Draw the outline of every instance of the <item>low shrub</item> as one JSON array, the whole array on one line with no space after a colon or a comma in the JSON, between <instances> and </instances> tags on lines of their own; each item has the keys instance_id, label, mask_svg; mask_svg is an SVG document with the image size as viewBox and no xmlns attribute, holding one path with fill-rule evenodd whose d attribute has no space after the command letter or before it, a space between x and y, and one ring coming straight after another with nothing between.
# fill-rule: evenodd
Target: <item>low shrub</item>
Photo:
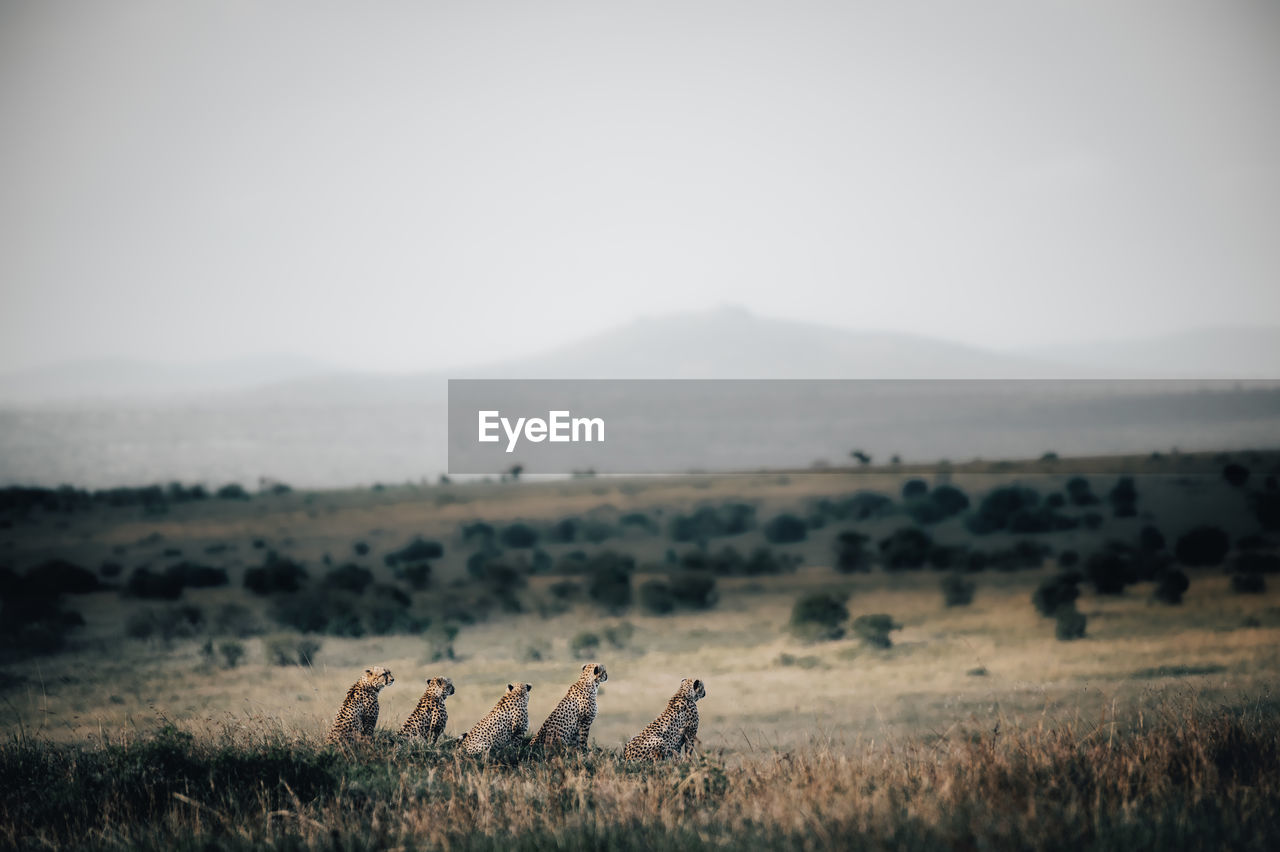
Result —
<instances>
[{"instance_id":1,"label":"low shrub","mask_svg":"<svg viewBox=\"0 0 1280 852\"><path fill-rule=\"evenodd\" d=\"M1181 604L1183 595L1189 587L1189 580L1184 572L1175 569L1164 573L1158 581L1153 594L1155 599L1167 604L1174 605Z\"/></svg>"},{"instance_id":2,"label":"low shrub","mask_svg":"<svg viewBox=\"0 0 1280 852\"><path fill-rule=\"evenodd\" d=\"M389 553L384 556L384 564L389 567L412 563L422 562L442 557L444 553L443 545L437 541L415 537L412 541L400 549Z\"/></svg>"},{"instance_id":3,"label":"low shrub","mask_svg":"<svg viewBox=\"0 0 1280 852\"><path fill-rule=\"evenodd\" d=\"M857 617L852 623L853 632L868 646L873 648L884 649L890 648L892 644L889 634L893 631L902 629L903 625L896 623L890 615L884 614L870 614Z\"/></svg>"},{"instance_id":4,"label":"low shrub","mask_svg":"<svg viewBox=\"0 0 1280 852\"><path fill-rule=\"evenodd\" d=\"M731 503L718 506L701 506L689 515L677 514L669 521L669 537L676 542L690 542L713 537L737 535L752 530L756 524L756 509L753 505L738 503Z\"/></svg>"},{"instance_id":5,"label":"low shrub","mask_svg":"<svg viewBox=\"0 0 1280 852\"><path fill-rule=\"evenodd\" d=\"M1025 513L1038 507L1039 503L1039 494L1031 489L1015 485L1011 485L995 489L987 494L979 504L977 510L967 519L966 526L974 535L983 535L1008 529L1012 518L1019 513Z\"/></svg>"},{"instance_id":6,"label":"low shrub","mask_svg":"<svg viewBox=\"0 0 1280 852\"><path fill-rule=\"evenodd\" d=\"M1083 477L1077 476L1067 481L1065 488L1068 497L1072 505L1078 507L1085 507L1099 504L1101 500L1092 492L1090 482Z\"/></svg>"},{"instance_id":7,"label":"low shrub","mask_svg":"<svg viewBox=\"0 0 1280 852\"><path fill-rule=\"evenodd\" d=\"M836 558L835 565L836 570L842 573L867 572L871 570L873 557L866 547L870 540L868 536L852 530L848 530L840 533L835 537L834 546Z\"/></svg>"},{"instance_id":8,"label":"low shrub","mask_svg":"<svg viewBox=\"0 0 1280 852\"><path fill-rule=\"evenodd\" d=\"M660 615L670 614L675 608L675 600L668 583L661 580L648 580L639 587L639 601L641 606L653 614Z\"/></svg>"},{"instance_id":9,"label":"low shrub","mask_svg":"<svg viewBox=\"0 0 1280 852\"><path fill-rule=\"evenodd\" d=\"M579 659L586 659L595 655L600 647L601 641L599 636L593 632L585 631L577 634L570 640L569 647L572 654Z\"/></svg>"},{"instance_id":10,"label":"low shrub","mask_svg":"<svg viewBox=\"0 0 1280 852\"><path fill-rule=\"evenodd\" d=\"M881 558L886 570L892 571L921 569L928 561L933 549L933 542L931 537L921 529L913 527L898 529L879 543Z\"/></svg>"},{"instance_id":11,"label":"low shrub","mask_svg":"<svg viewBox=\"0 0 1280 852\"><path fill-rule=\"evenodd\" d=\"M288 558L279 556L275 551L269 551L263 564L249 569L245 572L243 581L244 587L259 595L264 595L297 592L308 578L307 571L303 565Z\"/></svg>"},{"instance_id":12,"label":"low shrub","mask_svg":"<svg viewBox=\"0 0 1280 852\"><path fill-rule=\"evenodd\" d=\"M804 520L793 514L784 513L773 518L764 525L762 531L766 540L773 544L786 544L799 542L805 540L807 536L807 526Z\"/></svg>"},{"instance_id":13,"label":"low shrub","mask_svg":"<svg viewBox=\"0 0 1280 852\"><path fill-rule=\"evenodd\" d=\"M500 542L506 547L517 549L525 549L534 547L537 543L539 537L538 532L535 528L528 524L518 522L504 527L499 537Z\"/></svg>"},{"instance_id":14,"label":"low shrub","mask_svg":"<svg viewBox=\"0 0 1280 852\"><path fill-rule=\"evenodd\" d=\"M1087 618L1084 614L1079 612L1073 603L1058 608L1055 615L1055 637L1061 641L1069 641L1084 638L1086 632Z\"/></svg>"},{"instance_id":15,"label":"low shrub","mask_svg":"<svg viewBox=\"0 0 1280 852\"><path fill-rule=\"evenodd\" d=\"M182 595L183 585L180 577L167 573L157 573L143 566L134 570L126 583L124 591L130 596L142 599L176 600Z\"/></svg>"},{"instance_id":16,"label":"low shrub","mask_svg":"<svg viewBox=\"0 0 1280 852\"><path fill-rule=\"evenodd\" d=\"M310 638L281 634L265 639L263 645L267 663L279 666L311 666L322 645L321 641Z\"/></svg>"},{"instance_id":17,"label":"low shrub","mask_svg":"<svg viewBox=\"0 0 1280 852\"><path fill-rule=\"evenodd\" d=\"M228 669L235 669L246 653L244 645L240 642L235 640L229 640L220 643L217 647L218 652L221 656L224 662L224 667Z\"/></svg>"},{"instance_id":18,"label":"low shrub","mask_svg":"<svg viewBox=\"0 0 1280 852\"><path fill-rule=\"evenodd\" d=\"M1216 526L1202 525L1191 530L1178 538L1173 554L1181 564L1194 567L1216 566L1222 564L1230 548L1230 541L1226 532Z\"/></svg>"},{"instance_id":19,"label":"low shrub","mask_svg":"<svg viewBox=\"0 0 1280 852\"><path fill-rule=\"evenodd\" d=\"M793 607L789 624L792 633L798 637L807 641L835 640L844 637L845 631L841 626L849 617L849 612L845 604L846 598L826 592L813 592L801 596Z\"/></svg>"},{"instance_id":20,"label":"low shrub","mask_svg":"<svg viewBox=\"0 0 1280 852\"><path fill-rule=\"evenodd\" d=\"M941 582L941 587L946 607L966 606L972 603L976 585L973 581L966 579L961 573L948 573Z\"/></svg>"},{"instance_id":21,"label":"low shrub","mask_svg":"<svg viewBox=\"0 0 1280 852\"><path fill-rule=\"evenodd\" d=\"M1129 476L1122 476L1108 493L1107 498L1113 509L1113 514L1117 517L1134 517L1137 513L1136 505L1138 496L1133 477Z\"/></svg>"},{"instance_id":22,"label":"low shrub","mask_svg":"<svg viewBox=\"0 0 1280 852\"><path fill-rule=\"evenodd\" d=\"M1250 475L1249 469L1235 462L1223 466L1222 475L1229 485L1236 488L1242 488L1247 482Z\"/></svg>"},{"instance_id":23,"label":"low shrub","mask_svg":"<svg viewBox=\"0 0 1280 852\"><path fill-rule=\"evenodd\" d=\"M1032 596L1032 602L1038 612L1045 617L1054 617L1059 609L1068 606L1074 607L1074 603L1079 596L1079 584L1083 577L1077 572L1067 572L1046 580L1039 585Z\"/></svg>"},{"instance_id":24,"label":"low shrub","mask_svg":"<svg viewBox=\"0 0 1280 852\"><path fill-rule=\"evenodd\" d=\"M327 573L324 578L323 583L326 588L335 589L351 592L358 595L363 594L366 588L373 583L373 575L371 571L353 563L347 563Z\"/></svg>"}]
</instances>

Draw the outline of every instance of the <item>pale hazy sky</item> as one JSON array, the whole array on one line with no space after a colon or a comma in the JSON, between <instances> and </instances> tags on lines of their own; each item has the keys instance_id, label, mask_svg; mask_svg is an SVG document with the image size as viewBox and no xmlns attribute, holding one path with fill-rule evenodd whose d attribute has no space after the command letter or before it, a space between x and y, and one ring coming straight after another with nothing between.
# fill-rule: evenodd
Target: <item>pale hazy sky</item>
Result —
<instances>
[{"instance_id":1,"label":"pale hazy sky","mask_svg":"<svg viewBox=\"0 0 1280 852\"><path fill-rule=\"evenodd\" d=\"M757 313L856 328L898 329L993 347L1151 334L1203 325L1280 323L1280 2L1145 2L629 2L66 2L2 0L0 21L0 370L102 355L194 361L281 350L348 367L411 370L496 360L566 342L633 317L738 303Z\"/></svg>"}]
</instances>

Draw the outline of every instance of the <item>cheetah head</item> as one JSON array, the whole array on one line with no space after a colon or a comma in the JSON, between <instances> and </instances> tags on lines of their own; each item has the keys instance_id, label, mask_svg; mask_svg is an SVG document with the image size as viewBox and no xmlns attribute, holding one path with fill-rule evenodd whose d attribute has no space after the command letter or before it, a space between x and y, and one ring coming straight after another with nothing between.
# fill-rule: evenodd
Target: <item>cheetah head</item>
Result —
<instances>
[{"instance_id":1,"label":"cheetah head","mask_svg":"<svg viewBox=\"0 0 1280 852\"><path fill-rule=\"evenodd\" d=\"M394 683L394 678L390 670L380 666L374 666L366 669L361 679L364 684L379 690Z\"/></svg>"},{"instance_id":2,"label":"cheetah head","mask_svg":"<svg viewBox=\"0 0 1280 852\"><path fill-rule=\"evenodd\" d=\"M532 688L532 684L526 683L521 683L513 684L509 683L507 686L507 697L522 698L527 701L528 695Z\"/></svg>"},{"instance_id":3,"label":"cheetah head","mask_svg":"<svg viewBox=\"0 0 1280 852\"><path fill-rule=\"evenodd\" d=\"M601 683L608 680L608 675L604 665L596 663L589 663L583 666L581 678L589 683Z\"/></svg>"},{"instance_id":4,"label":"cheetah head","mask_svg":"<svg viewBox=\"0 0 1280 852\"><path fill-rule=\"evenodd\" d=\"M684 678L681 683L678 694L696 701L705 697L706 693L704 683L700 679Z\"/></svg>"},{"instance_id":5,"label":"cheetah head","mask_svg":"<svg viewBox=\"0 0 1280 852\"><path fill-rule=\"evenodd\" d=\"M433 677L427 679L426 683L428 692L443 699L455 693L455 689L450 678L444 677Z\"/></svg>"}]
</instances>

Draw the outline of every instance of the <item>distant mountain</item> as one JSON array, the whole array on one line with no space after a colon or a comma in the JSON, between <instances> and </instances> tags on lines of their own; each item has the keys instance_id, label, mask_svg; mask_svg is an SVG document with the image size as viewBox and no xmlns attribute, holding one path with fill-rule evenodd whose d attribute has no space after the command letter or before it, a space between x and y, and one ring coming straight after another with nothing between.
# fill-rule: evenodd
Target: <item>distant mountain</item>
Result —
<instances>
[{"instance_id":1,"label":"distant mountain","mask_svg":"<svg viewBox=\"0 0 1280 852\"><path fill-rule=\"evenodd\" d=\"M1117 340L1025 348L1009 353L1016 356L1076 365L1082 368L1120 377L1143 378L1231 379L1280 379L1280 327L1243 327L1239 328L1208 328L1143 339Z\"/></svg>"},{"instance_id":2,"label":"distant mountain","mask_svg":"<svg viewBox=\"0 0 1280 852\"><path fill-rule=\"evenodd\" d=\"M1097 379L1101 378L1280 379L1280 329L1208 329L1150 339L1046 346L1001 352L899 332L861 331L804 322L763 318L737 307L644 318L523 359L455 370L402 375L344 372L308 359L282 355L255 356L207 364L163 364L115 359L81 362L0 375L0 404L79 400L214 400L238 404L392 403L415 398L441 399L446 378L683 379L703 378L926 379Z\"/></svg>"},{"instance_id":3,"label":"distant mountain","mask_svg":"<svg viewBox=\"0 0 1280 852\"><path fill-rule=\"evenodd\" d=\"M961 344L897 332L857 331L810 323L758 317L741 308L727 307L716 310L642 319L520 361L462 371L450 377L487 378L633 378L710 379L777 378L843 379L1062 378L1079 375L1080 371L1042 359L993 352Z\"/></svg>"},{"instance_id":4,"label":"distant mountain","mask_svg":"<svg viewBox=\"0 0 1280 852\"><path fill-rule=\"evenodd\" d=\"M0 375L0 402L21 403L75 400L98 400L191 398L299 379L306 376L332 374L333 367L309 359L283 354L267 354L207 363L162 363L125 359L105 359L71 362Z\"/></svg>"}]
</instances>

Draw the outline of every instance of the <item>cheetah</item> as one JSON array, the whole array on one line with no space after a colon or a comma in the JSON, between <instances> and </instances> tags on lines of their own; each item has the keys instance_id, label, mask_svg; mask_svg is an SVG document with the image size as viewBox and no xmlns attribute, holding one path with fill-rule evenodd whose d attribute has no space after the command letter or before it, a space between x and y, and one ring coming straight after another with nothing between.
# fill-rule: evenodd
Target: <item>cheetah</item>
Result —
<instances>
[{"instance_id":1,"label":"cheetah","mask_svg":"<svg viewBox=\"0 0 1280 852\"><path fill-rule=\"evenodd\" d=\"M583 666L580 677L569 689L566 695L543 724L534 738L535 742L547 747L556 746L576 747L585 751L588 744L589 731L597 713L597 692L599 684L609 679L604 665L589 663Z\"/></svg>"},{"instance_id":2,"label":"cheetah","mask_svg":"<svg viewBox=\"0 0 1280 852\"><path fill-rule=\"evenodd\" d=\"M697 679L685 678L663 712L640 733L626 744L623 754L625 760L649 759L658 760L693 751L697 741L699 718L696 702L706 695L703 682Z\"/></svg>"},{"instance_id":3,"label":"cheetah","mask_svg":"<svg viewBox=\"0 0 1280 852\"><path fill-rule=\"evenodd\" d=\"M391 671L378 665L367 669L358 681L350 687L327 739L332 744L362 736L369 736L373 733L379 713L378 697L381 689L395 682Z\"/></svg>"},{"instance_id":4,"label":"cheetah","mask_svg":"<svg viewBox=\"0 0 1280 852\"><path fill-rule=\"evenodd\" d=\"M456 692L451 679L443 677L433 677L426 680L426 688L418 703L416 708L404 723L401 733L406 736L421 736L434 746L444 730L448 717L445 705L446 698Z\"/></svg>"},{"instance_id":5,"label":"cheetah","mask_svg":"<svg viewBox=\"0 0 1280 852\"><path fill-rule=\"evenodd\" d=\"M528 732L528 697L533 685L526 683L507 685L507 690L490 712L464 735L461 742L466 751L471 754L481 754L493 748L520 742Z\"/></svg>"}]
</instances>

